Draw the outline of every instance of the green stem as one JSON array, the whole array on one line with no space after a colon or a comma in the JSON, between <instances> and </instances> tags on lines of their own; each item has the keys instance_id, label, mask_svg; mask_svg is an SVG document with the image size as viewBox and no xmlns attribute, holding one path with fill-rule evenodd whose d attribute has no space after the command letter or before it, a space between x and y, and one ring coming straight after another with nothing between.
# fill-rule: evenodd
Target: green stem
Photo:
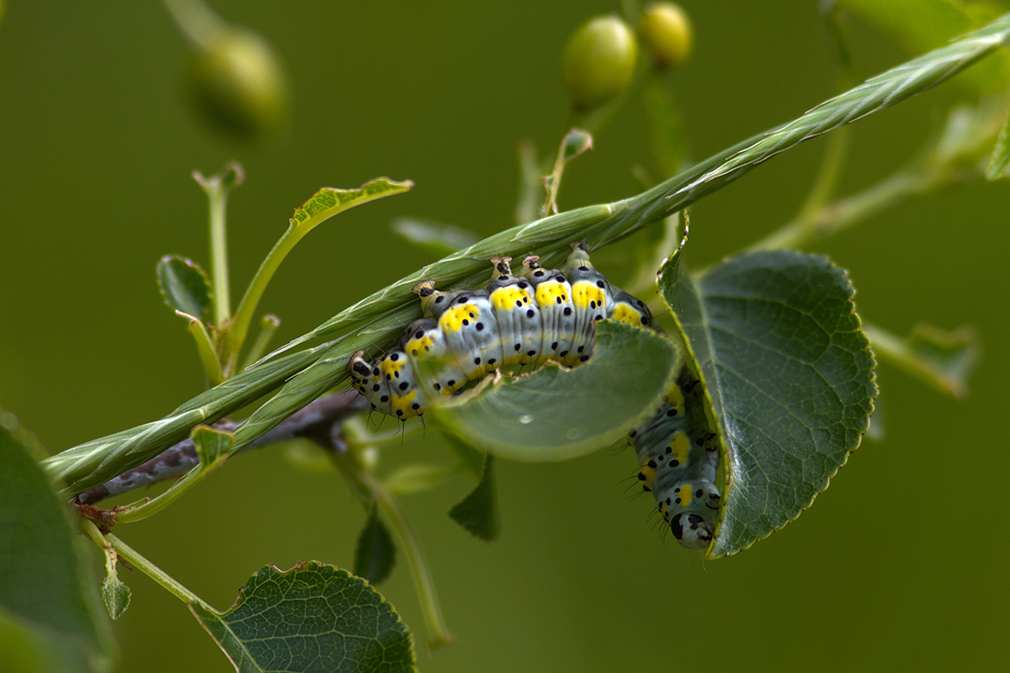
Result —
<instances>
[{"instance_id":1,"label":"green stem","mask_svg":"<svg viewBox=\"0 0 1010 673\"><path fill-rule=\"evenodd\" d=\"M224 186L222 180L213 178L208 182L209 212L209 221L212 285L214 296L214 324L220 329L231 316L229 279L227 251L226 210L228 188Z\"/></svg>"},{"instance_id":2,"label":"green stem","mask_svg":"<svg viewBox=\"0 0 1010 673\"><path fill-rule=\"evenodd\" d=\"M433 582L419 542L396 500L376 477L357 461L353 452L341 454L332 454L334 462L350 485L356 496L368 507L373 502L377 503L399 539L405 551L413 580L417 590L423 616L429 635L429 645L431 649L453 642L453 638L444 623Z\"/></svg>"},{"instance_id":3,"label":"green stem","mask_svg":"<svg viewBox=\"0 0 1010 673\"><path fill-rule=\"evenodd\" d=\"M186 603L194 603L213 613L214 609L185 587L112 533L103 536L94 523L86 519L82 519L81 523L84 531L98 546L104 549L110 548L115 550L119 558L145 574L170 593Z\"/></svg>"},{"instance_id":4,"label":"green stem","mask_svg":"<svg viewBox=\"0 0 1010 673\"><path fill-rule=\"evenodd\" d=\"M238 306L228 333L228 350L230 357L226 372L232 373L253 316L260 300L275 273L287 255L294 247L312 228L300 227L292 223L270 251L255 274Z\"/></svg>"},{"instance_id":5,"label":"green stem","mask_svg":"<svg viewBox=\"0 0 1010 673\"><path fill-rule=\"evenodd\" d=\"M201 362L210 385L214 386L224 381L223 372L212 339L203 322L197 319L189 319L187 329L194 338Z\"/></svg>"},{"instance_id":6,"label":"green stem","mask_svg":"<svg viewBox=\"0 0 1010 673\"><path fill-rule=\"evenodd\" d=\"M250 348L241 368L243 370L258 360L266 351L267 346L279 327L280 319L270 313L261 317L260 322L260 332L252 346Z\"/></svg>"},{"instance_id":7,"label":"green stem","mask_svg":"<svg viewBox=\"0 0 1010 673\"><path fill-rule=\"evenodd\" d=\"M922 169L917 166L900 170L891 176L858 194L832 202L821 207L817 212L805 217L801 215L768 236L751 245L748 250L804 248L816 241L838 233L878 212L895 205L910 196L928 191L947 180L944 172Z\"/></svg>"}]
</instances>

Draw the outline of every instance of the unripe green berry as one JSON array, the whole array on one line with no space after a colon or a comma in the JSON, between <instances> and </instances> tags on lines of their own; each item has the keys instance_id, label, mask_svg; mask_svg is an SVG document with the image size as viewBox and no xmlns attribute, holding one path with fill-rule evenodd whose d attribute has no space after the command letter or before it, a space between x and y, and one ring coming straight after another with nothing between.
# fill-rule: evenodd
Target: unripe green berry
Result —
<instances>
[{"instance_id":1,"label":"unripe green berry","mask_svg":"<svg viewBox=\"0 0 1010 673\"><path fill-rule=\"evenodd\" d=\"M187 74L188 84L200 110L210 122L226 132L245 140L256 140L271 134L285 123L288 110L288 94L283 72L270 46L257 34L249 30L229 28L220 31L204 46L196 48L192 55Z\"/></svg>"},{"instance_id":2,"label":"unripe green berry","mask_svg":"<svg viewBox=\"0 0 1010 673\"><path fill-rule=\"evenodd\" d=\"M562 73L565 87L574 107L581 110L596 107L623 93L631 82L634 74L638 51L637 43L633 33L624 21L614 16L604 16L589 20L572 34L565 48L562 59Z\"/></svg>"},{"instance_id":3,"label":"unripe green berry","mask_svg":"<svg viewBox=\"0 0 1010 673\"><path fill-rule=\"evenodd\" d=\"M645 8L636 25L636 32L643 50L658 69L665 70L680 66L687 58L691 50L693 39L691 24L685 12L677 5L667 2L656 2L650 4Z\"/></svg>"}]
</instances>

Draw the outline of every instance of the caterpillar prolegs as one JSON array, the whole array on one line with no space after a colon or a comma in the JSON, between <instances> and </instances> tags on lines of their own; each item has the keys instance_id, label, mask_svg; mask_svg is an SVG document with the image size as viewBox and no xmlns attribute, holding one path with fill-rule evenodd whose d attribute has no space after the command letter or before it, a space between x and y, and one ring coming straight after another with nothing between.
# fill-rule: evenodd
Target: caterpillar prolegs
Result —
<instances>
[{"instance_id":1,"label":"caterpillar prolegs","mask_svg":"<svg viewBox=\"0 0 1010 673\"><path fill-rule=\"evenodd\" d=\"M348 366L354 386L367 400L374 411L404 419L420 415L428 406L430 393L447 396L498 367L514 365L536 365L552 360L571 367L590 358L595 338L595 321L610 318L643 328L652 328L652 317L645 303L611 284L591 263L586 245L573 243L573 251L560 270L542 269L536 256L526 258L518 275L512 274L509 257L492 259L493 273L484 289L440 292L429 281L415 287L425 316L409 325L396 347L369 364L362 351L353 356ZM656 414L627 435L641 465L639 477L644 489L653 493L663 516L678 540L689 548L705 548L711 539L718 516L720 495L715 483L720 454L699 402L700 386L684 368ZM420 365L424 367L431 386L419 385Z\"/></svg>"}]
</instances>

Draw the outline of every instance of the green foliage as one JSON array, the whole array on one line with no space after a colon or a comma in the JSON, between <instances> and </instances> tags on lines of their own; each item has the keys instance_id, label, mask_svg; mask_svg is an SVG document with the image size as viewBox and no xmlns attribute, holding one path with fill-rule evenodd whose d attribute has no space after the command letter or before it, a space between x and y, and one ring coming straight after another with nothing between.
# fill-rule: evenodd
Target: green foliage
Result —
<instances>
[{"instance_id":1,"label":"green foliage","mask_svg":"<svg viewBox=\"0 0 1010 673\"><path fill-rule=\"evenodd\" d=\"M56 660L62 666L82 670L91 664L108 666L116 653L107 618L103 617L90 566L70 525L65 505L55 495L46 476L30 455L36 442L12 415L0 410L0 519L3 536L0 546L0 621L11 621L21 627L8 633L38 661ZM35 637L45 637L44 647Z\"/></svg>"},{"instance_id":2,"label":"green foliage","mask_svg":"<svg viewBox=\"0 0 1010 673\"><path fill-rule=\"evenodd\" d=\"M728 556L755 543L797 517L827 485L867 430L877 390L874 380L874 360L852 303L853 290L845 272L824 258L787 251L762 251L735 257L711 269L696 281L687 277L680 252L664 265L659 280L662 295L673 312L690 353L690 361L706 386L706 401L719 428L724 454L725 483L721 521L707 556Z\"/></svg>"},{"instance_id":3,"label":"green foliage","mask_svg":"<svg viewBox=\"0 0 1010 673\"><path fill-rule=\"evenodd\" d=\"M380 519L376 508L372 507L369 511L365 525L359 534L355 548L353 569L354 574L376 585L382 583L389 575L395 565L395 546L388 530Z\"/></svg>"},{"instance_id":4,"label":"green foliage","mask_svg":"<svg viewBox=\"0 0 1010 673\"><path fill-rule=\"evenodd\" d=\"M986 171L986 178L991 181L1004 177L1010 176L1010 115L1007 119L1000 132L989 162Z\"/></svg>"},{"instance_id":5,"label":"green foliage","mask_svg":"<svg viewBox=\"0 0 1010 673\"><path fill-rule=\"evenodd\" d=\"M484 469L480 481L471 493L449 510L449 516L477 538L487 541L494 541L500 533L500 521L494 472L494 456L486 455L484 463Z\"/></svg>"},{"instance_id":6,"label":"green foliage","mask_svg":"<svg viewBox=\"0 0 1010 673\"><path fill-rule=\"evenodd\" d=\"M984 17L970 14L965 4L951 0L836 0L838 5L852 12L900 44L909 54L916 54L942 46L952 39L970 32L997 17L996 12ZM1005 53L1000 53L956 80L954 86L973 96L984 95L998 89L1005 83L1010 72L1010 60Z\"/></svg>"},{"instance_id":7,"label":"green foliage","mask_svg":"<svg viewBox=\"0 0 1010 673\"><path fill-rule=\"evenodd\" d=\"M871 340L875 352L880 358L890 362L948 394L958 398L964 398L968 392L967 380L977 362L979 348L977 338L971 329L963 327L953 332L946 332L935 327L923 324L916 327L908 338L901 339L876 326L867 325L864 330Z\"/></svg>"},{"instance_id":8,"label":"green foliage","mask_svg":"<svg viewBox=\"0 0 1010 673\"><path fill-rule=\"evenodd\" d=\"M158 285L165 302L171 309L205 322L209 319L212 304L210 283L204 271L194 262L181 256L164 256L157 265Z\"/></svg>"},{"instance_id":9,"label":"green foliage","mask_svg":"<svg viewBox=\"0 0 1010 673\"><path fill-rule=\"evenodd\" d=\"M592 358L582 366L571 370L551 365L535 375L491 384L449 399L429 411L439 425L475 448L503 458L537 462L572 459L611 445L658 406L679 366L679 353L673 342L661 335L619 323L605 321L597 324L597 342Z\"/></svg>"},{"instance_id":10,"label":"green foliage","mask_svg":"<svg viewBox=\"0 0 1010 673\"><path fill-rule=\"evenodd\" d=\"M324 672L395 672L416 670L411 637L396 612L363 580L333 566L307 562L285 572L269 565L254 575L242 589L235 607L223 613L209 610L197 604L190 604L191 609L241 673L277 671Z\"/></svg>"}]
</instances>

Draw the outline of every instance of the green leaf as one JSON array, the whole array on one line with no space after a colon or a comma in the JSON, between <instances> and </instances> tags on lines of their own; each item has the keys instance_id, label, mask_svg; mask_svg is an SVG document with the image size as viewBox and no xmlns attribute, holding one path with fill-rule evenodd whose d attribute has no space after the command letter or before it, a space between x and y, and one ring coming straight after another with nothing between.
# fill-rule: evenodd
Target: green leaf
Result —
<instances>
[{"instance_id":1,"label":"green leaf","mask_svg":"<svg viewBox=\"0 0 1010 673\"><path fill-rule=\"evenodd\" d=\"M478 236L472 232L456 226L439 223L428 220L409 218L396 218L392 224L392 230L402 238L423 248L439 254L447 254L474 244L479 240Z\"/></svg>"},{"instance_id":2,"label":"green leaf","mask_svg":"<svg viewBox=\"0 0 1010 673\"><path fill-rule=\"evenodd\" d=\"M210 285L206 274L196 263L186 258L178 256L165 256L158 262L157 269L158 284L165 303L174 310L180 312L204 322L208 319L212 305Z\"/></svg>"},{"instance_id":3,"label":"green leaf","mask_svg":"<svg viewBox=\"0 0 1010 673\"><path fill-rule=\"evenodd\" d=\"M38 443L18 422L13 415L0 410L0 534L0 615L35 635L31 641L54 651L39 656L52 656L85 670L88 662L109 664L116 653L107 617L102 614L94 579L78 538L70 524L66 503L58 499L43 471L30 455L30 447Z\"/></svg>"},{"instance_id":4,"label":"green leaf","mask_svg":"<svg viewBox=\"0 0 1010 673\"><path fill-rule=\"evenodd\" d=\"M290 221L291 227L307 232L327 219L349 209L384 197L409 191L413 186L412 180L398 181L384 177L380 177L367 182L358 188L347 189L327 187L319 189L311 198L295 211Z\"/></svg>"},{"instance_id":5,"label":"green leaf","mask_svg":"<svg viewBox=\"0 0 1010 673\"><path fill-rule=\"evenodd\" d=\"M411 636L395 611L367 582L341 569L316 562L307 562L286 571L268 565L254 575L240 591L236 605L225 612L210 611L192 602L189 607L240 673L270 672L300 673L383 672L416 671Z\"/></svg>"},{"instance_id":6,"label":"green leaf","mask_svg":"<svg viewBox=\"0 0 1010 673\"><path fill-rule=\"evenodd\" d=\"M763 251L737 256L715 267L696 281L687 277L679 250L662 268L659 283L661 293L672 310L688 346L688 357L704 384L711 417L717 420L723 452L724 485L722 518L707 554L712 559L745 549L797 517L825 487L867 430L877 390L874 380L874 360L852 302L853 290L845 272L822 257L787 251Z\"/></svg>"},{"instance_id":7,"label":"green leaf","mask_svg":"<svg viewBox=\"0 0 1010 673\"><path fill-rule=\"evenodd\" d=\"M396 549L390 533L379 517L376 508L372 507L369 512L365 525L359 534L355 548L353 573L375 585L384 581L390 574L395 564L395 555Z\"/></svg>"},{"instance_id":8,"label":"green leaf","mask_svg":"<svg viewBox=\"0 0 1010 673\"><path fill-rule=\"evenodd\" d=\"M444 483L453 475L459 472L459 468L454 465L432 465L420 464L403 466L382 481L389 492L397 496L401 496L430 490ZM472 453L471 449L466 449Z\"/></svg>"},{"instance_id":9,"label":"green leaf","mask_svg":"<svg viewBox=\"0 0 1010 673\"><path fill-rule=\"evenodd\" d=\"M450 517L477 538L487 541L492 541L498 538L500 531L500 518L498 506L494 470L494 456L486 455L483 474L477 486L461 501L452 507L448 512Z\"/></svg>"},{"instance_id":10,"label":"green leaf","mask_svg":"<svg viewBox=\"0 0 1010 673\"><path fill-rule=\"evenodd\" d=\"M839 5L850 11L888 36L904 48L909 54L917 54L945 45L950 40L978 28L983 23L969 14L958 3L951 0L836 0ZM1010 74L1010 62L1005 54L1001 54L976 67L957 80L957 86L970 95L975 96L1001 91Z\"/></svg>"},{"instance_id":11,"label":"green leaf","mask_svg":"<svg viewBox=\"0 0 1010 673\"><path fill-rule=\"evenodd\" d=\"M133 591L119 579L117 569L118 554L111 546L104 549L106 560L105 566L106 574L101 587L101 595L107 611L112 619L117 619L126 611L131 601Z\"/></svg>"},{"instance_id":12,"label":"green leaf","mask_svg":"<svg viewBox=\"0 0 1010 673\"><path fill-rule=\"evenodd\" d=\"M670 339L657 333L610 321L603 321L596 324L596 345L592 358L582 366L569 370L549 365L532 375L504 381L447 399L428 411L438 424L475 448L505 458L524 461L559 461L581 456L611 445L625 434L627 430L652 412L662 398L680 362L678 349Z\"/></svg>"},{"instance_id":13,"label":"green leaf","mask_svg":"<svg viewBox=\"0 0 1010 673\"><path fill-rule=\"evenodd\" d=\"M1010 116L1009 114L1007 120L1000 132L992 153L989 163L986 170L986 177L988 181L993 181L1002 177L1010 177Z\"/></svg>"},{"instance_id":14,"label":"green leaf","mask_svg":"<svg viewBox=\"0 0 1010 673\"><path fill-rule=\"evenodd\" d=\"M918 325L907 339L902 339L874 325L866 325L864 329L876 353L881 357L946 393L958 398L965 398L968 393L967 380L978 359L978 341L973 331L967 327L962 327L953 332L947 332L930 325Z\"/></svg>"}]
</instances>

